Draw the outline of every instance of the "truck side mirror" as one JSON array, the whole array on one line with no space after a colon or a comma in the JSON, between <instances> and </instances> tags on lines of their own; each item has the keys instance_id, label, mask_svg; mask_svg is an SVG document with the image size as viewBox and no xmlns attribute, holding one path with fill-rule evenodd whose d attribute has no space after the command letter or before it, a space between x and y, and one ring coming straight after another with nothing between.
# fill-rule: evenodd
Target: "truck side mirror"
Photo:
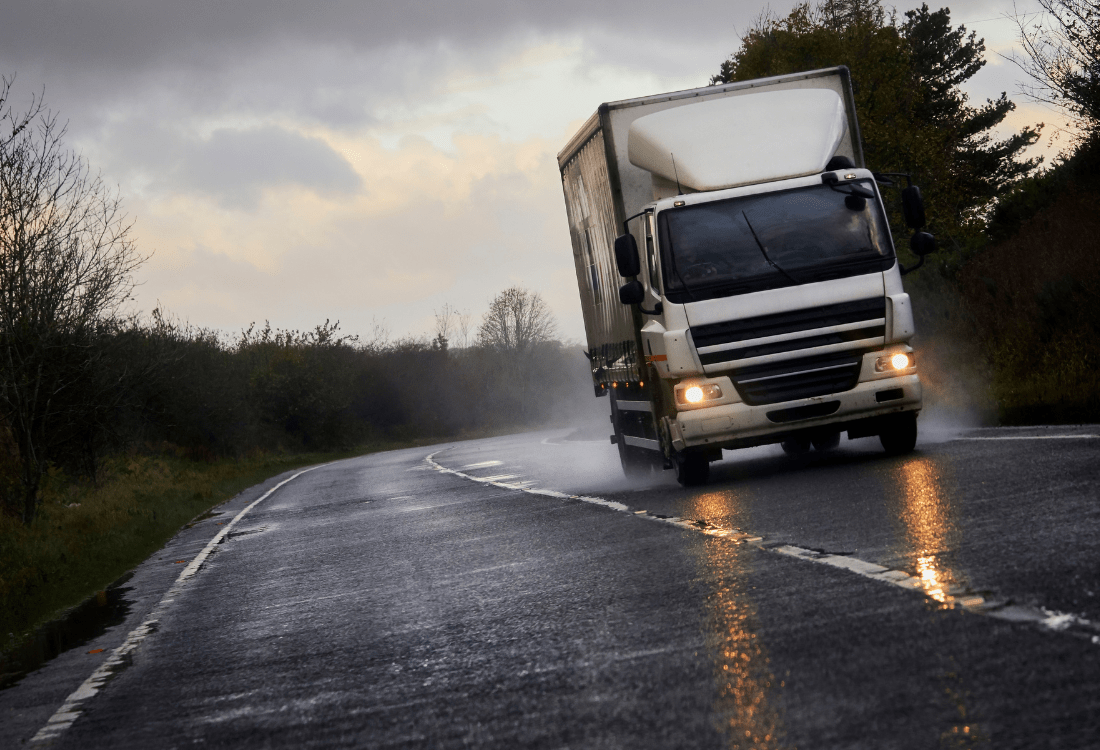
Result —
<instances>
[{"instance_id":1,"label":"truck side mirror","mask_svg":"<svg viewBox=\"0 0 1100 750\"><path fill-rule=\"evenodd\" d=\"M921 229L926 223L924 206L919 186L911 185L901 191L903 215L907 226L913 229Z\"/></svg>"},{"instance_id":2,"label":"truck side mirror","mask_svg":"<svg viewBox=\"0 0 1100 750\"><path fill-rule=\"evenodd\" d=\"M910 243L910 249L917 256L922 258L927 255L934 253L938 247L934 236L926 232L915 232L911 238Z\"/></svg>"},{"instance_id":3,"label":"truck side mirror","mask_svg":"<svg viewBox=\"0 0 1100 750\"><path fill-rule=\"evenodd\" d=\"M640 262L636 240L632 234L624 234L615 239L614 249L617 267L621 276L626 277L637 276L640 272Z\"/></svg>"},{"instance_id":4,"label":"truck side mirror","mask_svg":"<svg viewBox=\"0 0 1100 750\"><path fill-rule=\"evenodd\" d=\"M622 285L619 290L619 298L621 303L625 305L631 305L643 303L644 297L644 287L640 281L635 280Z\"/></svg>"}]
</instances>

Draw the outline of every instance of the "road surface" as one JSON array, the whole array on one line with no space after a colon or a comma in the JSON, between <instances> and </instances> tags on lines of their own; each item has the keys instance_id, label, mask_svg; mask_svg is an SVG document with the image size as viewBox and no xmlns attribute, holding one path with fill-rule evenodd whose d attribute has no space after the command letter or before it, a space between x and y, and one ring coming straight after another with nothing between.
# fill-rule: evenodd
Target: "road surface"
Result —
<instances>
[{"instance_id":1,"label":"road surface","mask_svg":"<svg viewBox=\"0 0 1100 750\"><path fill-rule=\"evenodd\" d=\"M175 538L127 581L128 618L80 648L66 652L0 694L1 742L14 747L102 748L373 747L875 748L1090 748L1100 742L1100 426L978 430L923 440L909 457L887 458L874 440L846 441L834 452L792 460L773 447L725 454L706 487L682 490L668 471L643 482L623 480L613 447L601 432L549 431L376 454L281 476L240 495Z\"/></svg>"}]
</instances>

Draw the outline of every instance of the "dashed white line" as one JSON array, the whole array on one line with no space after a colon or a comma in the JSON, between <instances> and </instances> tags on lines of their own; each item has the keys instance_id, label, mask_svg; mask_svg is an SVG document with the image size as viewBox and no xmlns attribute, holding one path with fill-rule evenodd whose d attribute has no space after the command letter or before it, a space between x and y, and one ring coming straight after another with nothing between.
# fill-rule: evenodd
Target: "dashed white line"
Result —
<instances>
[{"instance_id":1,"label":"dashed white line","mask_svg":"<svg viewBox=\"0 0 1100 750\"><path fill-rule=\"evenodd\" d=\"M1095 645L1100 645L1100 625L1078 615L990 600L977 593L967 592L945 593L939 590L935 596L923 586L921 580L901 570L892 569L847 555L834 555L791 545L771 545L764 543L763 537L735 529L720 528L701 521L658 515L645 510L635 510L621 503L601 498L527 487L524 483L510 484L470 475L443 466L433 459L441 451L428 455L424 460L433 469L477 482L536 495L587 502L649 520L657 521L706 535L729 539L734 542L750 544L762 550L841 569L869 579L919 593L945 607L957 607L967 611L1009 621L1035 623L1050 631L1069 632L1086 637Z\"/></svg>"},{"instance_id":2,"label":"dashed white line","mask_svg":"<svg viewBox=\"0 0 1100 750\"><path fill-rule=\"evenodd\" d=\"M157 624L177 596L182 592L185 585L198 571L209 556L234 527L249 511L285 485L304 474L330 464L322 464L301 471L277 484L243 509L224 527L184 569L171 587L141 624L127 635L125 640L68 698L31 740L31 744L46 744L52 742L67 730L83 712L82 705L97 694L116 672L122 668L130 654L151 634L156 630Z\"/></svg>"},{"instance_id":3,"label":"dashed white line","mask_svg":"<svg viewBox=\"0 0 1100 750\"><path fill-rule=\"evenodd\" d=\"M500 481L493 477L484 478L467 474L460 470L452 469L443 466L434 461L433 457L442 451L438 451L425 457L425 462L434 469L443 473L447 473L484 484L521 491L531 494L566 499L574 499L596 504L616 510L628 510L624 504L599 498L575 495L550 490L533 488L524 483L508 483ZM462 469L479 468L490 465L502 465L499 461L468 465Z\"/></svg>"}]
</instances>

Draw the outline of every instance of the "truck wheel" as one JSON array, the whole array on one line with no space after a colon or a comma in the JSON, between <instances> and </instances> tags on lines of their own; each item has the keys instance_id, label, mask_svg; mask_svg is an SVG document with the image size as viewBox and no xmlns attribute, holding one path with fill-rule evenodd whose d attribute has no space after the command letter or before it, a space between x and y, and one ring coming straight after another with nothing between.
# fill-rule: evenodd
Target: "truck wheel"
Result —
<instances>
[{"instance_id":1,"label":"truck wheel","mask_svg":"<svg viewBox=\"0 0 1100 750\"><path fill-rule=\"evenodd\" d=\"M840 432L833 432L824 435L818 436L812 439L812 443L815 450L820 452L824 452L832 450L838 447L840 442Z\"/></svg>"},{"instance_id":2,"label":"truck wheel","mask_svg":"<svg viewBox=\"0 0 1100 750\"><path fill-rule=\"evenodd\" d=\"M709 477L709 461L702 455L698 453L685 453L681 452L676 455L674 460L677 480L682 487L705 485Z\"/></svg>"},{"instance_id":3,"label":"truck wheel","mask_svg":"<svg viewBox=\"0 0 1100 750\"><path fill-rule=\"evenodd\" d=\"M914 449L917 437L917 427L916 414L911 412L898 415L889 419L886 428L879 434L880 442L888 455L900 455L908 453Z\"/></svg>"},{"instance_id":4,"label":"truck wheel","mask_svg":"<svg viewBox=\"0 0 1100 750\"><path fill-rule=\"evenodd\" d=\"M782 442L781 446L784 452L789 456L802 456L808 453L811 449L811 439L800 437L791 438Z\"/></svg>"}]
</instances>

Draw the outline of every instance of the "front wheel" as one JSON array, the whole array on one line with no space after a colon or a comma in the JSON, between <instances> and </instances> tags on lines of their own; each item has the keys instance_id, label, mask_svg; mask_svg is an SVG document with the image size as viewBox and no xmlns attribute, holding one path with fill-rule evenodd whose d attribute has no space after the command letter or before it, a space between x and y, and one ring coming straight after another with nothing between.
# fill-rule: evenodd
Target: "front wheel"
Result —
<instances>
[{"instance_id":1,"label":"front wheel","mask_svg":"<svg viewBox=\"0 0 1100 750\"><path fill-rule=\"evenodd\" d=\"M682 487L705 485L709 477L709 462L705 456L699 453L678 453L674 458L677 480Z\"/></svg>"},{"instance_id":2,"label":"front wheel","mask_svg":"<svg viewBox=\"0 0 1100 750\"><path fill-rule=\"evenodd\" d=\"M789 456L797 457L807 454L811 449L811 442L808 438L802 437L794 437L786 440L782 441L781 446L784 452Z\"/></svg>"},{"instance_id":3,"label":"front wheel","mask_svg":"<svg viewBox=\"0 0 1100 750\"><path fill-rule=\"evenodd\" d=\"M824 452L836 449L839 445L841 436L839 432L831 432L826 434L817 436L812 439L812 443L815 450L819 452Z\"/></svg>"},{"instance_id":4,"label":"front wheel","mask_svg":"<svg viewBox=\"0 0 1100 750\"><path fill-rule=\"evenodd\" d=\"M917 436L917 421L915 413L910 412L891 417L879 436L882 445L888 455L901 455L911 452L915 447Z\"/></svg>"}]
</instances>

